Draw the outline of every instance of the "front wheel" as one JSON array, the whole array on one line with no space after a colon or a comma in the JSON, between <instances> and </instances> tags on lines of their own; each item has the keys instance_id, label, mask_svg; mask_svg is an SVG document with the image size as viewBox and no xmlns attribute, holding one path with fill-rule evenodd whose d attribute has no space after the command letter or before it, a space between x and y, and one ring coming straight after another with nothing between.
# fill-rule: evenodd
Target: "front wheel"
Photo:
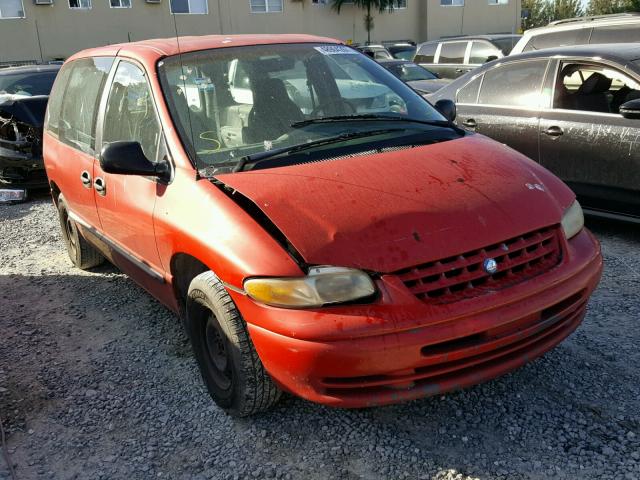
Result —
<instances>
[{"instance_id":1,"label":"front wheel","mask_svg":"<svg viewBox=\"0 0 640 480\"><path fill-rule=\"evenodd\" d=\"M268 409L278 401L281 393L264 368L251 341L246 325L235 305L219 280L212 271L207 271L194 278L189 287L187 305L186 326L201 374L211 396L216 403L228 413L235 416L248 416Z\"/></svg>"}]
</instances>

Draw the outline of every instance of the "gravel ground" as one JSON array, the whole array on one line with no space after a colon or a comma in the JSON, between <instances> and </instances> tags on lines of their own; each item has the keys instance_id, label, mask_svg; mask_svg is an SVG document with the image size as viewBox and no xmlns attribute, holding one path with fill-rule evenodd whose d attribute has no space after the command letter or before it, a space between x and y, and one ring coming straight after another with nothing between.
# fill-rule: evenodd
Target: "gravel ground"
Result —
<instances>
[{"instance_id":1,"label":"gravel ground","mask_svg":"<svg viewBox=\"0 0 640 480\"><path fill-rule=\"evenodd\" d=\"M95 479L324 478L533 479L549 478L588 479L640 479L640 328L640 226L590 220L591 227L601 239L606 262L603 282L592 299L586 320L574 335L546 356L509 375L465 391L389 407L351 411L331 409L286 396L272 412L242 421L225 416L211 401L202 384L188 344L176 317L110 265L89 274L72 268L61 242L55 211L47 197L26 204L0 207L0 412L8 438L8 446L18 479ZM0 459L0 479L9 478L7 466Z\"/></svg>"}]
</instances>

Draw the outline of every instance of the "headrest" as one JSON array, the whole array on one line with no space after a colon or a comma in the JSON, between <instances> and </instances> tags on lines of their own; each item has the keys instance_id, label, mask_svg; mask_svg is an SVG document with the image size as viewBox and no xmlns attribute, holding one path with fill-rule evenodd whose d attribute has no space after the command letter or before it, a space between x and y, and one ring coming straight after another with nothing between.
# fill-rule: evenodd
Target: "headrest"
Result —
<instances>
[{"instance_id":1,"label":"headrest","mask_svg":"<svg viewBox=\"0 0 640 480\"><path fill-rule=\"evenodd\" d=\"M265 79L261 79L253 84L255 99L257 101L263 100L266 98L276 99L280 100L284 98L288 98L287 92L284 83L281 79L273 78L267 78Z\"/></svg>"},{"instance_id":2,"label":"headrest","mask_svg":"<svg viewBox=\"0 0 640 480\"><path fill-rule=\"evenodd\" d=\"M603 93L609 90L613 80L600 73L594 72L581 86L578 90L578 94L596 94Z\"/></svg>"}]
</instances>

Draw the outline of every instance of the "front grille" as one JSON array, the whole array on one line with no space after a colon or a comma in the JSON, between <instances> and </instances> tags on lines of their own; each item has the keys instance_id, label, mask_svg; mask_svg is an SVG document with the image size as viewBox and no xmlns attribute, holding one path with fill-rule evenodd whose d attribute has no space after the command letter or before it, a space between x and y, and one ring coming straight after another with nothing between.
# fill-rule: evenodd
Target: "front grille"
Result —
<instances>
[{"instance_id":1,"label":"front grille","mask_svg":"<svg viewBox=\"0 0 640 480\"><path fill-rule=\"evenodd\" d=\"M412 293L425 302L432 304L445 304L485 294L506 288L543 273L554 267L561 261L560 229L557 225L527 233L486 247L400 271L396 274ZM491 258L498 264L497 272L492 275L486 272L483 265L484 261Z\"/></svg>"}]
</instances>

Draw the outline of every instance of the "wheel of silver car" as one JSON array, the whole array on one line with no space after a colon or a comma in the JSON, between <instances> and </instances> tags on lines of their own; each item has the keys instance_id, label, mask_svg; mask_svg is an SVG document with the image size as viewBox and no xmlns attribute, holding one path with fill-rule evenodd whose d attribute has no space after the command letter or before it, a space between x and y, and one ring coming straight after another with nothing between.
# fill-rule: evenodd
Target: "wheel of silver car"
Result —
<instances>
[{"instance_id":1,"label":"wheel of silver car","mask_svg":"<svg viewBox=\"0 0 640 480\"><path fill-rule=\"evenodd\" d=\"M69 257L74 265L83 270L92 268L103 263L105 259L95 248L86 241L78 229L76 222L70 216L64 197L60 195L57 202L59 218L63 237Z\"/></svg>"},{"instance_id":2,"label":"wheel of silver car","mask_svg":"<svg viewBox=\"0 0 640 480\"><path fill-rule=\"evenodd\" d=\"M193 279L189 287L186 314L186 326L201 374L211 396L216 403L230 414L237 416L248 416L267 409L277 402L281 393L264 368L253 345L245 323L231 298L213 272L209 271L199 275Z\"/></svg>"}]
</instances>

